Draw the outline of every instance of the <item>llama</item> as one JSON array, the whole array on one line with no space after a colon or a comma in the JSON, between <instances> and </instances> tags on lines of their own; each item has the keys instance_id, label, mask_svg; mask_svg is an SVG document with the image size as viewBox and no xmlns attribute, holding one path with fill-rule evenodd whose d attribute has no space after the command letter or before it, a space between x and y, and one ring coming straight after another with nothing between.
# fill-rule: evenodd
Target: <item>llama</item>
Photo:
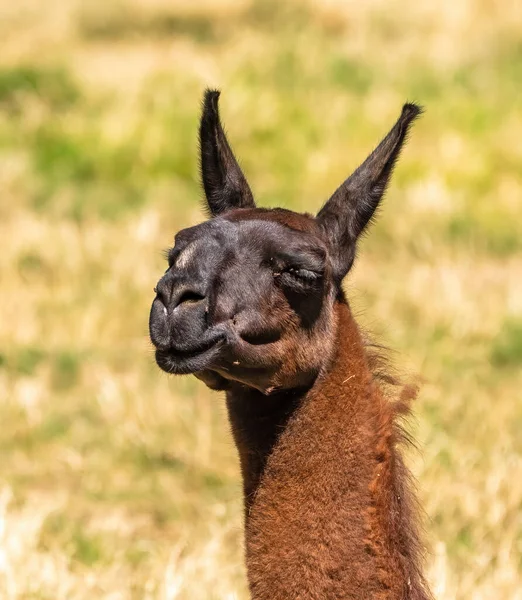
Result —
<instances>
[{"instance_id":1,"label":"llama","mask_svg":"<svg viewBox=\"0 0 522 600\"><path fill-rule=\"evenodd\" d=\"M150 316L150 337L156 349L156 363L169 374L193 374L212 389L225 391L231 429L240 458L244 494L246 567L252 600L320 600L331 599L428 600L431 596L422 573L422 547L419 540L416 503L399 447L405 436L398 422L408 411L408 393L390 400L374 372L375 362L352 315L340 284L354 262L357 240L371 220L385 190L412 122L421 112L415 104L405 104L397 122L372 153L337 190L315 217L282 209L257 209L249 186L225 137L218 111L219 91L206 91L200 127L201 175L211 219L179 232L168 255L168 270L158 282Z\"/></svg>"}]
</instances>

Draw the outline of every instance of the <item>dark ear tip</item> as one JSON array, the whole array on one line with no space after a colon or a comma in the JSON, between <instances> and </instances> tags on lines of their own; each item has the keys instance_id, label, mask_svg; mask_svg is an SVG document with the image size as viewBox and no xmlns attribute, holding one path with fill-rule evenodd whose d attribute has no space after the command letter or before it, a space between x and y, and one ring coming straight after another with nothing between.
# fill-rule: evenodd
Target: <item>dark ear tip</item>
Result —
<instances>
[{"instance_id":1,"label":"dark ear tip","mask_svg":"<svg viewBox=\"0 0 522 600\"><path fill-rule=\"evenodd\" d=\"M207 88L204 93L203 105L205 111L211 110L212 111L217 112L218 108L218 101L221 93L219 90Z\"/></svg>"},{"instance_id":2,"label":"dark ear tip","mask_svg":"<svg viewBox=\"0 0 522 600\"><path fill-rule=\"evenodd\" d=\"M424 111L423 107L414 103L405 103L402 109L401 120L404 122L409 123L421 115Z\"/></svg>"}]
</instances>

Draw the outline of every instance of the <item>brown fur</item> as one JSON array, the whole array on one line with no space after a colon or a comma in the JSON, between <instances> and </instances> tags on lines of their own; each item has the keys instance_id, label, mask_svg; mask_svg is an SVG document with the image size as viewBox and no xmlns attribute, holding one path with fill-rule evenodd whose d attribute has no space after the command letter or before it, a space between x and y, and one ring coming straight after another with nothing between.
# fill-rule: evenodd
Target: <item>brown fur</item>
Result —
<instances>
[{"instance_id":1,"label":"brown fur","mask_svg":"<svg viewBox=\"0 0 522 600\"><path fill-rule=\"evenodd\" d=\"M288 399L288 414L278 415L266 428L268 440L245 440L245 430L238 422L234 407L245 404L247 397L237 398L232 390L227 394L233 430L238 445L245 482L246 536L246 559L253 600L290 598L323 599L398 599L423 600L430 597L421 572L422 551L418 540L416 519L417 513L406 469L397 447L405 439L398 420L410 409L407 397L393 403L385 399L370 370L362 338L346 304L341 301L335 305L337 347L328 367L308 391ZM279 410L286 399L278 398ZM268 406L266 418L273 414ZM281 430L274 434L272 426Z\"/></svg>"}]
</instances>

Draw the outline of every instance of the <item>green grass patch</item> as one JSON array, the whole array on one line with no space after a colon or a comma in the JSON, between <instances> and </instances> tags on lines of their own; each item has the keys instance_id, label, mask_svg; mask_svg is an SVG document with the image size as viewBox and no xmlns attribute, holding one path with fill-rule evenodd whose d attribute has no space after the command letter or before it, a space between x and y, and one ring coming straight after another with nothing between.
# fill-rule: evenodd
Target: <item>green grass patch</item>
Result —
<instances>
[{"instance_id":1,"label":"green grass patch","mask_svg":"<svg viewBox=\"0 0 522 600\"><path fill-rule=\"evenodd\" d=\"M344 90L361 95L365 94L370 88L373 82L373 73L367 66L348 57L341 55L336 55L330 61L328 77L333 85L335 85Z\"/></svg>"},{"instance_id":2,"label":"green grass patch","mask_svg":"<svg viewBox=\"0 0 522 600\"><path fill-rule=\"evenodd\" d=\"M35 433L33 431L34 439L38 439L39 443L44 443L66 437L70 431L73 424L74 416L63 412L50 413L37 430Z\"/></svg>"},{"instance_id":3,"label":"green grass patch","mask_svg":"<svg viewBox=\"0 0 522 600\"><path fill-rule=\"evenodd\" d=\"M105 549L107 546L107 541L100 535L89 531L78 515L78 518L71 518L67 512L57 511L48 515L40 532L39 545L43 550L51 550L58 545L67 547L73 560L85 566L92 566L102 561L105 557Z\"/></svg>"},{"instance_id":4,"label":"green grass patch","mask_svg":"<svg viewBox=\"0 0 522 600\"><path fill-rule=\"evenodd\" d=\"M490 209L474 210L467 210L454 214L446 223L446 235L450 243L472 248L499 257L505 257L513 254L522 251L522 235L519 223L510 214L491 207Z\"/></svg>"},{"instance_id":5,"label":"green grass patch","mask_svg":"<svg viewBox=\"0 0 522 600\"><path fill-rule=\"evenodd\" d=\"M20 272L25 275L31 275L42 271L44 267L44 262L41 256L37 252L31 251L21 254L18 260L18 268Z\"/></svg>"},{"instance_id":6,"label":"green grass patch","mask_svg":"<svg viewBox=\"0 0 522 600\"><path fill-rule=\"evenodd\" d=\"M69 351L61 351L54 357L53 366L53 374L52 379L53 387L59 391L64 391L69 389L76 385L78 382L81 370L81 363L82 357L77 353Z\"/></svg>"},{"instance_id":7,"label":"green grass patch","mask_svg":"<svg viewBox=\"0 0 522 600\"><path fill-rule=\"evenodd\" d=\"M197 151L195 107L190 115L176 113L172 108L176 103L176 88L159 76L151 81L151 92L144 95L140 103L140 118L133 121L121 139L109 140L99 122L104 110L108 109L112 99L97 107L95 100L86 108L90 116L77 127L76 121L66 122L58 118L49 119L27 133L31 141L31 165L37 181L36 190L31 199L33 208L38 211L67 217L80 223L92 215L107 220L116 220L142 207L150 195L150 191L160 187L188 188L189 195L196 199L200 194L197 172ZM35 257L27 257L22 267L26 270L37 267ZM162 102L155 101L155 96L165 97ZM172 131L176 131L176 140L172 138Z\"/></svg>"},{"instance_id":8,"label":"green grass patch","mask_svg":"<svg viewBox=\"0 0 522 600\"><path fill-rule=\"evenodd\" d=\"M82 361L85 359L86 353L69 350L63 350L51 351L39 346L26 346L15 349L12 353L2 355L4 361L0 365L8 368L14 376L36 376L38 371L39 367L45 364L51 366L51 381L53 388L57 391L65 391L75 386L79 382Z\"/></svg>"},{"instance_id":9,"label":"green grass patch","mask_svg":"<svg viewBox=\"0 0 522 600\"><path fill-rule=\"evenodd\" d=\"M512 318L506 320L498 335L494 340L491 349L491 361L495 366L506 367L522 367L522 320Z\"/></svg>"},{"instance_id":10,"label":"green grass patch","mask_svg":"<svg viewBox=\"0 0 522 600\"><path fill-rule=\"evenodd\" d=\"M35 98L47 105L54 110L63 110L75 104L80 97L80 91L70 72L63 68L49 67L39 67L32 65L23 65L14 67L5 67L0 70L0 107L15 112L21 112L28 98Z\"/></svg>"},{"instance_id":11,"label":"green grass patch","mask_svg":"<svg viewBox=\"0 0 522 600\"><path fill-rule=\"evenodd\" d=\"M14 372L22 375L31 376L35 375L37 369L43 362L47 356L47 352L43 348L35 346L28 346L30 347L21 348L14 356L11 364Z\"/></svg>"}]
</instances>

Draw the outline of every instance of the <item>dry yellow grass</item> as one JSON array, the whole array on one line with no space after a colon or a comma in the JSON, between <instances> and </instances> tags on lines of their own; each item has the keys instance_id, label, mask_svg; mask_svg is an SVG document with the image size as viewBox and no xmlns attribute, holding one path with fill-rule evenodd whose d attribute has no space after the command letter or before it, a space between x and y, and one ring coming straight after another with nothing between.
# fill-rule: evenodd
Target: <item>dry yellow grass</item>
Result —
<instances>
[{"instance_id":1,"label":"dry yellow grass","mask_svg":"<svg viewBox=\"0 0 522 600\"><path fill-rule=\"evenodd\" d=\"M0 422L0 599L247 599L242 560L241 506L239 473L222 399L191 378L170 379L156 369L146 334L152 288L163 268L162 250L170 244L175 231L202 218L198 205L196 129L202 88L213 84L223 89L223 112L230 136L262 204L277 204L313 211L379 139L408 97L425 105L428 111L414 132L376 226L363 244L358 264L345 285L362 322L396 351L395 362L423 382L413 429L422 451L411 458L426 511L430 577L438 600L522 600L522 169L522 121L518 88L522 72L521 3L379 0L368 2L260 2L220 0L195 3L154 0L14 2L0 1L0 118Z\"/></svg>"}]
</instances>

